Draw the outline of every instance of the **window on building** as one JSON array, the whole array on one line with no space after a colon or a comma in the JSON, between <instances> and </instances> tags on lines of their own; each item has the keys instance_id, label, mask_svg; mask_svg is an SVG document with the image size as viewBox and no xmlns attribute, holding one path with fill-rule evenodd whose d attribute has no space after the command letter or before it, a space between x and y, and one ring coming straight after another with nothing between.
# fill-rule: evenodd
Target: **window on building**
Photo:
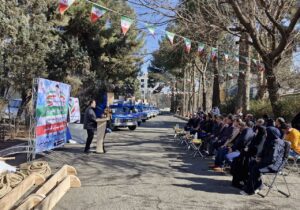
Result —
<instances>
[{"instance_id":1,"label":"window on building","mask_svg":"<svg viewBox=\"0 0 300 210\"><path fill-rule=\"evenodd\" d=\"M144 84L143 85L142 83L141 88L144 88Z\"/></svg>"},{"instance_id":2,"label":"window on building","mask_svg":"<svg viewBox=\"0 0 300 210\"><path fill-rule=\"evenodd\" d=\"M144 79L141 79L141 82L144 82Z\"/></svg>"}]
</instances>

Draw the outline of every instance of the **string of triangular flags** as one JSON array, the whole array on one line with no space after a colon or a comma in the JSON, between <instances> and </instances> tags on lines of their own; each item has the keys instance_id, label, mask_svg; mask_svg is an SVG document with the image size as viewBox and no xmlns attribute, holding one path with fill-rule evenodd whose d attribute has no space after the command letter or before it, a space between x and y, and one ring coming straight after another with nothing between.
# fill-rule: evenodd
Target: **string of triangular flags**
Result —
<instances>
[{"instance_id":1,"label":"string of triangular flags","mask_svg":"<svg viewBox=\"0 0 300 210\"><path fill-rule=\"evenodd\" d=\"M174 44L174 40L176 36L182 38L184 42L185 46L185 51L189 54L192 48L192 42L196 42L198 44L197 53L201 56L203 56L207 48L209 52L207 54L209 59L214 62L218 59L219 49L215 47L211 47L208 45L202 42L193 41L190 39L174 33L160 29L156 29L153 25L146 23L142 21L139 21L145 25L151 35L155 37L155 32L158 30L163 31L167 38L170 42L172 46ZM112 12L121 15L121 29L124 36L126 35L130 28L133 23L139 20L135 20L119 13L119 12L113 10L88 0L84 0L87 2L93 5L92 6L90 18L92 23L96 22L103 16L108 12ZM247 57L241 56L233 53L223 52L223 59L226 63L232 58L238 64L251 65L251 60ZM73 4L77 0L59 0L59 12L63 15ZM263 63L256 59L252 59L252 61L256 66L259 71L264 71L265 67ZM239 60L242 58L245 62Z\"/></svg>"}]
</instances>

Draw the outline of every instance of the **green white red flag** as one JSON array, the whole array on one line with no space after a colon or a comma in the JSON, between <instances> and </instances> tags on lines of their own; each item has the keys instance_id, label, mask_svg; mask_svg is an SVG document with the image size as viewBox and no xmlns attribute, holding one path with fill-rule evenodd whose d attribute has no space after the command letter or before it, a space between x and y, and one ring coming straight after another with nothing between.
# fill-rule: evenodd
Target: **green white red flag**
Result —
<instances>
[{"instance_id":1,"label":"green white red flag","mask_svg":"<svg viewBox=\"0 0 300 210\"><path fill-rule=\"evenodd\" d=\"M211 49L211 60L214 61L217 59L217 55L218 49L213 47Z\"/></svg>"},{"instance_id":2,"label":"green white red flag","mask_svg":"<svg viewBox=\"0 0 300 210\"><path fill-rule=\"evenodd\" d=\"M185 45L185 49L187 53L190 53L191 47L191 40L187 38L184 38Z\"/></svg>"},{"instance_id":3,"label":"green white red flag","mask_svg":"<svg viewBox=\"0 0 300 210\"><path fill-rule=\"evenodd\" d=\"M227 62L228 62L229 58L229 55L226 53L224 53L224 61Z\"/></svg>"},{"instance_id":4,"label":"green white red flag","mask_svg":"<svg viewBox=\"0 0 300 210\"><path fill-rule=\"evenodd\" d=\"M102 17L107 11L105 8L99 6L93 5L91 12L91 17L90 15L91 21L91 22L95 23L98 19Z\"/></svg>"},{"instance_id":5,"label":"green white red flag","mask_svg":"<svg viewBox=\"0 0 300 210\"><path fill-rule=\"evenodd\" d=\"M65 11L69 9L69 7L76 1L74 0L60 0L59 3L59 10L60 14L64 14Z\"/></svg>"},{"instance_id":6,"label":"green white red flag","mask_svg":"<svg viewBox=\"0 0 300 210\"><path fill-rule=\"evenodd\" d=\"M235 62L238 63L239 63L239 56L235 56Z\"/></svg>"},{"instance_id":7,"label":"green white red flag","mask_svg":"<svg viewBox=\"0 0 300 210\"><path fill-rule=\"evenodd\" d=\"M175 34L170 32L166 31L166 35L168 38L171 44L175 43L174 42L174 40Z\"/></svg>"},{"instance_id":8,"label":"green white red flag","mask_svg":"<svg viewBox=\"0 0 300 210\"><path fill-rule=\"evenodd\" d=\"M202 55L204 52L205 45L203 43L199 43L198 46L198 51L199 55Z\"/></svg>"},{"instance_id":9,"label":"green white red flag","mask_svg":"<svg viewBox=\"0 0 300 210\"><path fill-rule=\"evenodd\" d=\"M147 24L146 25L146 26L148 30L153 37L155 36L155 27L151 25Z\"/></svg>"},{"instance_id":10,"label":"green white red flag","mask_svg":"<svg viewBox=\"0 0 300 210\"><path fill-rule=\"evenodd\" d=\"M264 63L258 63L257 66L258 66L258 70L262 72L263 71L265 71L265 67Z\"/></svg>"},{"instance_id":11,"label":"green white red flag","mask_svg":"<svg viewBox=\"0 0 300 210\"><path fill-rule=\"evenodd\" d=\"M133 20L127 17L123 16L121 18L121 24L122 32L124 35L125 36L131 26L133 22Z\"/></svg>"}]
</instances>

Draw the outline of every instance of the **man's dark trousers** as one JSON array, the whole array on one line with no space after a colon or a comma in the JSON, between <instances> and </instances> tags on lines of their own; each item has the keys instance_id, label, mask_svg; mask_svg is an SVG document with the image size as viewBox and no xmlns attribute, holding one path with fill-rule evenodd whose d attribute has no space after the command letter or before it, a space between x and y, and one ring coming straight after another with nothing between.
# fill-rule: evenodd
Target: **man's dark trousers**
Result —
<instances>
[{"instance_id":1,"label":"man's dark trousers","mask_svg":"<svg viewBox=\"0 0 300 210\"><path fill-rule=\"evenodd\" d=\"M88 135L86 143L85 150L83 151L88 152L90 150L90 146L94 137L94 129L87 129L87 133Z\"/></svg>"}]
</instances>

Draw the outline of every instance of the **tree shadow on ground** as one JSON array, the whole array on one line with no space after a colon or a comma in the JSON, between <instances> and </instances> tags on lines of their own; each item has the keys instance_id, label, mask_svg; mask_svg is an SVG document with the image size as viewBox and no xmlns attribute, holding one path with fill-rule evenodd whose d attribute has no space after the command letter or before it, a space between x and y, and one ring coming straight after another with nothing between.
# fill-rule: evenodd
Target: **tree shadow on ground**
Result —
<instances>
[{"instance_id":1,"label":"tree shadow on ground","mask_svg":"<svg viewBox=\"0 0 300 210\"><path fill-rule=\"evenodd\" d=\"M230 186L231 182L227 180L222 180L210 178L199 177L195 178L189 177L175 177L178 179L182 179L187 180L191 182L193 182L193 184L172 184L175 186L181 187L190 188L197 191L201 191L213 193L226 194L238 194L239 190L234 188Z\"/></svg>"},{"instance_id":2,"label":"tree shadow on ground","mask_svg":"<svg viewBox=\"0 0 300 210\"><path fill-rule=\"evenodd\" d=\"M179 144L175 141L169 141L173 146L170 153L170 148L165 148L166 153L165 157L169 159L170 163L170 167L182 174L191 174L183 177L175 177L176 179L185 180L193 183L190 184L174 184L175 186L189 188L196 190L214 193L227 194L238 194L240 190L231 187L231 181L224 179L220 180L219 176L220 177L226 177L225 173L217 173L209 170L208 165L213 163L213 160L209 158L205 158L197 157L196 158L192 157L192 151L188 150L182 145ZM198 177L189 177L195 175Z\"/></svg>"}]
</instances>

